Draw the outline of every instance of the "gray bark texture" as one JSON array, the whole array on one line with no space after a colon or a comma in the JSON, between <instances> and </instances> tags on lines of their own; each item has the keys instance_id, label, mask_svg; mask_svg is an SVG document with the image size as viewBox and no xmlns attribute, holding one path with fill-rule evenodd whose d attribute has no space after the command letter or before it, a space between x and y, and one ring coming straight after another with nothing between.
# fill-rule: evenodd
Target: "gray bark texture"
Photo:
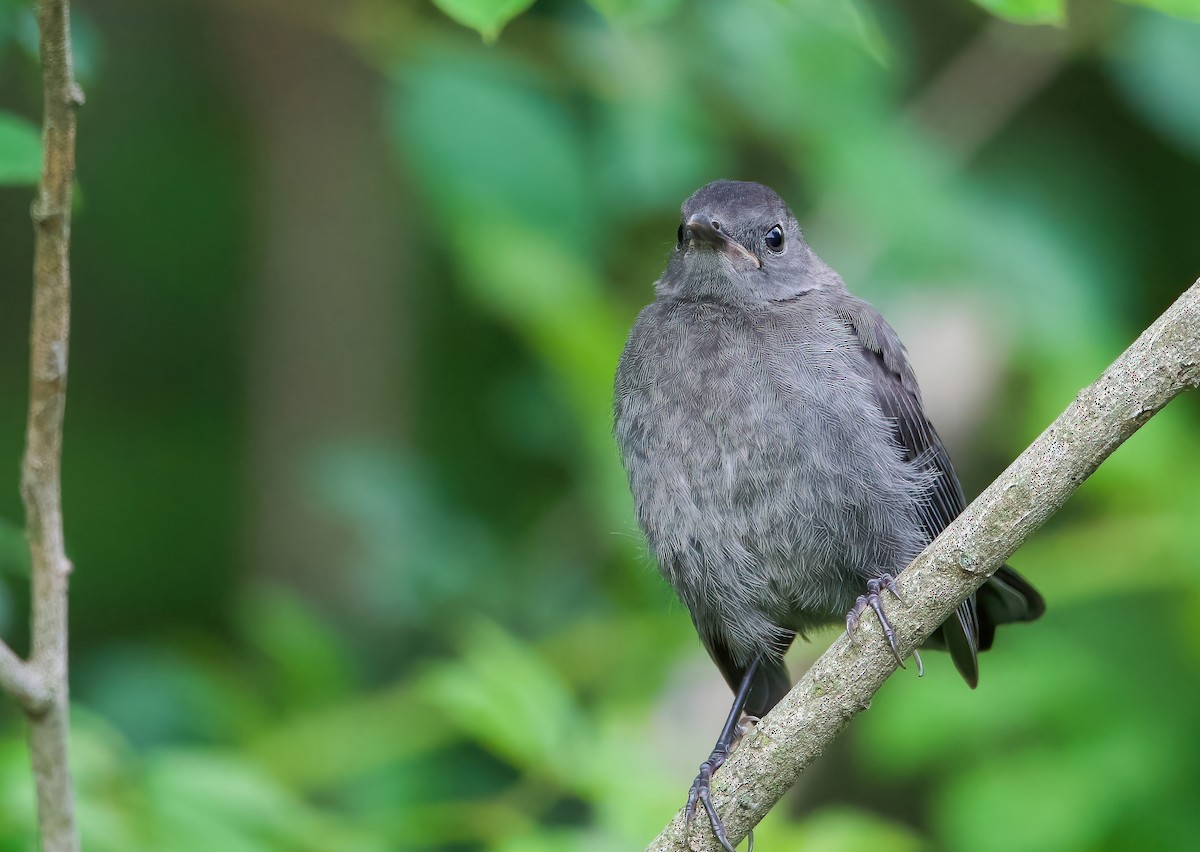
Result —
<instances>
[{"instance_id":1,"label":"gray bark texture","mask_svg":"<svg viewBox=\"0 0 1200 852\"><path fill-rule=\"evenodd\" d=\"M21 485L32 568L31 659L23 661L6 645L0 644L0 684L21 703L28 720L28 737L36 794L40 844L44 852L75 852L80 849L68 757L69 724L67 583L72 567L64 548L61 491L61 456L66 387L70 305L69 245L72 190L75 170L76 108L84 101L73 75L68 0L37 0L44 97L42 175L32 210L35 236L32 315L30 339L30 392Z\"/></svg>"},{"instance_id":2,"label":"gray bark texture","mask_svg":"<svg viewBox=\"0 0 1200 852\"><path fill-rule=\"evenodd\" d=\"M889 598L886 605L902 655L912 651L1069 499L1072 494L1119 445L1184 390L1200 386L1200 284L1198 280L1039 436L898 578L897 585L905 606ZM811 667L784 700L756 726L713 779L713 802L722 815L731 842L739 843L778 801L810 763L837 736L855 714L867 708L878 689L897 668L876 619L863 619L852 640L843 633ZM651 852L721 850L702 813L695 819L690 837L685 837L682 810L647 848Z\"/></svg>"}]
</instances>

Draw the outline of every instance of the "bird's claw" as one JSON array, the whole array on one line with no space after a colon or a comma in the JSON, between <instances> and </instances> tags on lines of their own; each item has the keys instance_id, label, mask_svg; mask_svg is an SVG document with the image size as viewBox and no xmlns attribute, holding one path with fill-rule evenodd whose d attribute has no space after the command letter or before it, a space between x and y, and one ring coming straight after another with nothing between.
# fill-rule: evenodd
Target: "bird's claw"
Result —
<instances>
[{"instance_id":1,"label":"bird's claw","mask_svg":"<svg viewBox=\"0 0 1200 852\"><path fill-rule=\"evenodd\" d=\"M726 852L736 852L728 839L723 823L711 800L711 781L713 773L724 761L724 755L714 754L700 766L700 770L689 791L685 812L685 836L690 835L692 821L696 811L697 803L702 804L708 817L713 834Z\"/></svg>"},{"instance_id":2,"label":"bird's claw","mask_svg":"<svg viewBox=\"0 0 1200 852\"><path fill-rule=\"evenodd\" d=\"M875 613L887 640L893 656L900 668L906 668L900 655L894 631L882 607L881 595L884 590L889 591L902 605L906 604L896 588L894 577L889 574L884 574L867 582L867 594L859 596L846 618L847 633L852 636L864 611L869 608Z\"/></svg>"}]
</instances>

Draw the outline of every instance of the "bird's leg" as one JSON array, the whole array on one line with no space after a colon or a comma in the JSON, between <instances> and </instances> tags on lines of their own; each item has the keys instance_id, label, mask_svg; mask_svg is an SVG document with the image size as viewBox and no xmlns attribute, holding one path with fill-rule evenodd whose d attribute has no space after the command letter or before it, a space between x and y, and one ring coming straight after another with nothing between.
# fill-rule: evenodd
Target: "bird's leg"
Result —
<instances>
[{"instance_id":1,"label":"bird's leg","mask_svg":"<svg viewBox=\"0 0 1200 852\"><path fill-rule=\"evenodd\" d=\"M846 618L847 633L852 637L863 612L869 607L875 613L887 640L893 656L900 668L905 668L899 653L894 631L882 608L881 593L885 590L890 591L903 606L904 602L897 590L894 576L886 573L867 582L867 594L859 596Z\"/></svg>"},{"instance_id":2,"label":"bird's leg","mask_svg":"<svg viewBox=\"0 0 1200 852\"><path fill-rule=\"evenodd\" d=\"M736 852L729 840L722 821L711 801L710 790L713 773L726 761L736 740L740 738L739 719L747 701L751 685L759 663L760 654L753 659L742 678L729 714L710 756L700 765L700 770L689 791L685 812L685 835L690 833L691 824L698 803L702 804L708 816L713 833L726 852Z\"/></svg>"}]
</instances>

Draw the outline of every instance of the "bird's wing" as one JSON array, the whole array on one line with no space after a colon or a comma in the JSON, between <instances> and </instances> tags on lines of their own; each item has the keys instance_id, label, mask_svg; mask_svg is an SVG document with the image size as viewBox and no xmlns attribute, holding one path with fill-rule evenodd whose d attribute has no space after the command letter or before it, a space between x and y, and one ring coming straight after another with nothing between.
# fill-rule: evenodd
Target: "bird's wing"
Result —
<instances>
[{"instance_id":1,"label":"bird's wing","mask_svg":"<svg viewBox=\"0 0 1200 852\"><path fill-rule=\"evenodd\" d=\"M920 508L922 525L931 541L965 508L966 500L948 454L934 428L925 415L918 385L902 344L895 332L871 305L848 295L838 311L858 339L876 401L892 425L893 434L907 461L933 474ZM930 644L944 643L961 675L974 688L978 679L979 622L975 595L972 595L932 637Z\"/></svg>"}]
</instances>

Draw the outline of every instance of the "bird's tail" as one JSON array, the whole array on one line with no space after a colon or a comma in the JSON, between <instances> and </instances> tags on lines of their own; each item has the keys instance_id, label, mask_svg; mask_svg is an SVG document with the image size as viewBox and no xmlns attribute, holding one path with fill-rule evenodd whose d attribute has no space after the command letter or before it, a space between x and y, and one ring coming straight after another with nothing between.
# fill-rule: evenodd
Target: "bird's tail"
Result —
<instances>
[{"instance_id":1,"label":"bird's tail","mask_svg":"<svg viewBox=\"0 0 1200 852\"><path fill-rule=\"evenodd\" d=\"M750 715L761 718L779 702L791 688L790 678L782 659L774 655L764 655L758 666L745 707L745 712Z\"/></svg>"},{"instance_id":2,"label":"bird's tail","mask_svg":"<svg viewBox=\"0 0 1200 852\"><path fill-rule=\"evenodd\" d=\"M954 615L939 627L925 644L929 647L947 649L960 675L973 689L978 683L978 652L988 650L993 644L996 628L1000 624L1035 620L1045 612L1045 602L1031 584L1009 566L1004 565L970 598L958 607Z\"/></svg>"}]
</instances>

